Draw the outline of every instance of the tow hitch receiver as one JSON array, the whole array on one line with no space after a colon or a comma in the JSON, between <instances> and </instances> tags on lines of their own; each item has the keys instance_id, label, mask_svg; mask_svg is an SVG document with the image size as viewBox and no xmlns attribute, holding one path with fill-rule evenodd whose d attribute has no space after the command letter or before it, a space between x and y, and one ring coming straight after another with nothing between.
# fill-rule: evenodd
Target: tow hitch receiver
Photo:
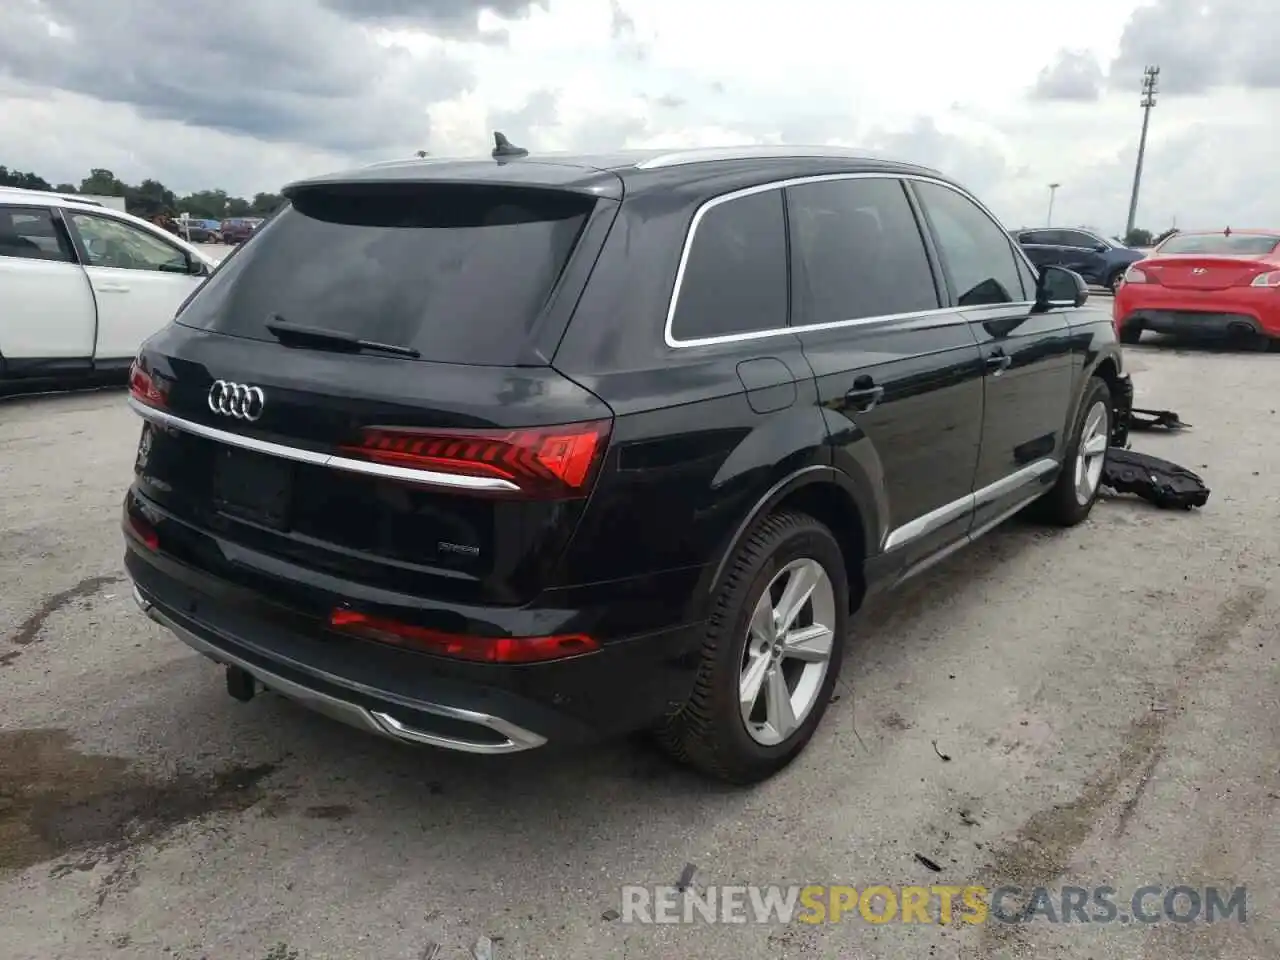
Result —
<instances>
[{"instance_id":1,"label":"tow hitch receiver","mask_svg":"<svg viewBox=\"0 0 1280 960\"><path fill-rule=\"evenodd\" d=\"M229 694L235 699L242 702L248 702L254 697L257 687L257 682L251 674L237 666L227 666L226 671L226 687Z\"/></svg>"}]
</instances>

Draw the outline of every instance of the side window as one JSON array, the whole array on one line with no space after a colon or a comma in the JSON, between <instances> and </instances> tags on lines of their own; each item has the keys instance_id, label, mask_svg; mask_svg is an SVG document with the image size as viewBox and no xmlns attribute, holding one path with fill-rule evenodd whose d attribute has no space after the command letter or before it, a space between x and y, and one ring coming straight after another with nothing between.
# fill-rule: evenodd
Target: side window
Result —
<instances>
[{"instance_id":1,"label":"side window","mask_svg":"<svg viewBox=\"0 0 1280 960\"><path fill-rule=\"evenodd\" d=\"M1031 231L1020 234L1018 239L1020 243L1032 245L1054 245L1055 241L1052 233L1047 231Z\"/></svg>"},{"instance_id":2,"label":"side window","mask_svg":"<svg viewBox=\"0 0 1280 960\"><path fill-rule=\"evenodd\" d=\"M1076 231L1062 231L1062 245L1075 248L1092 249L1098 245L1099 241L1095 238L1087 234Z\"/></svg>"},{"instance_id":3,"label":"side window","mask_svg":"<svg viewBox=\"0 0 1280 960\"><path fill-rule=\"evenodd\" d=\"M939 300L920 229L900 180L885 178L872 178L815 182L786 188L792 243L793 278L800 292L803 314L795 323L820 324L938 309Z\"/></svg>"},{"instance_id":4,"label":"side window","mask_svg":"<svg viewBox=\"0 0 1280 960\"><path fill-rule=\"evenodd\" d=\"M187 273L189 269L187 258L183 252L149 233L114 218L77 212L71 214L71 220L86 249L88 266L180 273Z\"/></svg>"},{"instance_id":5,"label":"side window","mask_svg":"<svg viewBox=\"0 0 1280 960\"><path fill-rule=\"evenodd\" d=\"M974 203L956 190L928 182L916 183L916 189L933 227L940 252L953 286L958 305L964 307L1016 302L1025 300L1012 246L1006 232Z\"/></svg>"},{"instance_id":6,"label":"side window","mask_svg":"<svg viewBox=\"0 0 1280 960\"><path fill-rule=\"evenodd\" d=\"M74 255L65 236L55 224L53 211L47 208L33 207L0 206L0 257L65 262L74 262Z\"/></svg>"},{"instance_id":7,"label":"side window","mask_svg":"<svg viewBox=\"0 0 1280 960\"><path fill-rule=\"evenodd\" d=\"M671 331L676 339L688 340L786 328L788 320L787 256L782 190L774 189L722 202L706 211L694 232L677 299Z\"/></svg>"}]
</instances>

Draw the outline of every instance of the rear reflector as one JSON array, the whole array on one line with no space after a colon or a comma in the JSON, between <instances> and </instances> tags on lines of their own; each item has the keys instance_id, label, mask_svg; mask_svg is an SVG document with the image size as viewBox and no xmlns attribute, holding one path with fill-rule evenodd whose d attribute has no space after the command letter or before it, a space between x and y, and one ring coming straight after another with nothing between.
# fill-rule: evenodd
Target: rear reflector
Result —
<instances>
[{"instance_id":1,"label":"rear reflector","mask_svg":"<svg viewBox=\"0 0 1280 960\"><path fill-rule=\"evenodd\" d=\"M130 368L129 387L131 396L140 402L153 407L164 407L167 403L167 393L163 386L139 365L136 359Z\"/></svg>"},{"instance_id":2,"label":"rear reflector","mask_svg":"<svg viewBox=\"0 0 1280 960\"><path fill-rule=\"evenodd\" d=\"M446 429L422 430L411 428L371 427L363 429L359 443L341 447L342 455L397 467L452 474L504 480L518 487L520 494L541 499L555 499L585 496L589 492L606 450L611 422L604 420L560 426L490 430Z\"/></svg>"},{"instance_id":3,"label":"rear reflector","mask_svg":"<svg viewBox=\"0 0 1280 960\"><path fill-rule=\"evenodd\" d=\"M586 635L580 634L534 637L505 637L493 638L450 633L402 623L391 619L378 617L343 608L332 610L329 619L330 627L339 632L437 655L470 661L507 664L545 662L599 650L598 642Z\"/></svg>"}]
</instances>

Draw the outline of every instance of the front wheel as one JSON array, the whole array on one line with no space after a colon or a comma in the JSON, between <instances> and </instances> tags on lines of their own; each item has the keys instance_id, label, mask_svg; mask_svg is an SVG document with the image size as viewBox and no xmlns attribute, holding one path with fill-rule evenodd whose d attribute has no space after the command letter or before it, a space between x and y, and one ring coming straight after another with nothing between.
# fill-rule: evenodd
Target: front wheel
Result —
<instances>
[{"instance_id":1,"label":"front wheel","mask_svg":"<svg viewBox=\"0 0 1280 960\"><path fill-rule=\"evenodd\" d=\"M688 702L659 728L658 740L672 755L710 777L742 785L763 781L787 766L807 745L827 709L842 660L849 604L845 559L828 527L804 513L774 514L760 523L737 552L713 601L694 690Z\"/></svg>"},{"instance_id":2,"label":"front wheel","mask_svg":"<svg viewBox=\"0 0 1280 960\"><path fill-rule=\"evenodd\" d=\"M1086 387L1082 403L1061 470L1053 488L1035 505L1041 519L1058 526L1073 526L1087 519L1097 498L1112 432L1113 402L1108 384L1099 377L1092 377Z\"/></svg>"}]
</instances>

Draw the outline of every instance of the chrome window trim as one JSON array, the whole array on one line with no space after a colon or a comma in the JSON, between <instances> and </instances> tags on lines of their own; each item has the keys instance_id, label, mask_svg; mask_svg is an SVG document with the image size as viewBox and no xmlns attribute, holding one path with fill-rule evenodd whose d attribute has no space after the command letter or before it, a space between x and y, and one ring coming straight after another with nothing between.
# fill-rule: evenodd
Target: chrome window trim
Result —
<instances>
[{"instance_id":1,"label":"chrome window trim","mask_svg":"<svg viewBox=\"0 0 1280 960\"><path fill-rule=\"evenodd\" d=\"M957 313L965 309L959 306L945 307L903 314L874 316L815 324L794 325L764 330L679 340L674 334L673 325L689 256L697 230L707 212L731 201L771 191L813 183L868 179L885 179L929 183L951 190L973 203L1008 240L1009 249L1015 258L1021 257L1035 276L1038 272L1018 243L1014 242L1008 231L984 204L967 191L939 178L919 174L876 171L810 175L793 177L740 189L706 200L695 212L685 237L664 323L664 341L669 348L675 349L742 342L799 332L813 332ZM1023 300L988 306L1009 308L1034 306L1034 301Z\"/></svg>"},{"instance_id":2,"label":"chrome window trim","mask_svg":"<svg viewBox=\"0 0 1280 960\"><path fill-rule=\"evenodd\" d=\"M163 427L174 429L250 451L274 456L293 461L386 479L460 490L513 492L521 489L518 485L499 478L477 477L391 466L312 451L261 440L193 422L146 405L131 396L128 400L129 407L144 419Z\"/></svg>"}]
</instances>

